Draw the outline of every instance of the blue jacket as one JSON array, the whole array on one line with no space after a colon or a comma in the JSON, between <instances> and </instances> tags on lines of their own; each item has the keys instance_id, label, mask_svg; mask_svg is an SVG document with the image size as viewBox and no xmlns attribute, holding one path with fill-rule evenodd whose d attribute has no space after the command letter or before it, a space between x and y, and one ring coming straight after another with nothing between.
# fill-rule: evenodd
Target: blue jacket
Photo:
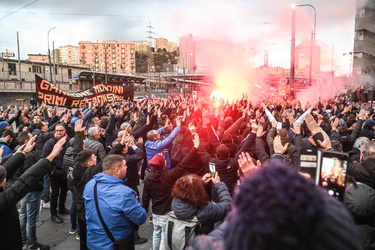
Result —
<instances>
[{"instance_id":1,"label":"blue jacket","mask_svg":"<svg viewBox=\"0 0 375 250\"><path fill-rule=\"evenodd\" d=\"M115 177L106 174L102 172L94 176L85 186L83 196L85 201L85 205L87 226L87 245L89 249L113 249L113 243L107 235L99 219L95 204L94 195L94 186L97 181L97 195L101 214L106 224L116 241L126 239L130 234L132 230L132 223L139 225L143 224L146 220L146 213L136 198L136 193L131 189L124 185L124 181Z\"/></svg>"},{"instance_id":2,"label":"blue jacket","mask_svg":"<svg viewBox=\"0 0 375 250\"><path fill-rule=\"evenodd\" d=\"M9 146L7 141L5 139L1 138L0 139L0 147L4 146L3 150L3 154L1 155L3 158L11 154L12 152L12 151Z\"/></svg>"},{"instance_id":3,"label":"blue jacket","mask_svg":"<svg viewBox=\"0 0 375 250\"><path fill-rule=\"evenodd\" d=\"M171 160L169 155L168 148L172 143L173 141L177 136L180 130L180 126L176 126L172 131L169 136L162 140L148 140L145 142L145 146L148 167L151 168L151 167L148 163L156 154L163 152L164 156L166 160L166 167L168 170L171 166ZM165 132L163 127L162 127L158 129L158 133L161 134Z\"/></svg>"}]
</instances>

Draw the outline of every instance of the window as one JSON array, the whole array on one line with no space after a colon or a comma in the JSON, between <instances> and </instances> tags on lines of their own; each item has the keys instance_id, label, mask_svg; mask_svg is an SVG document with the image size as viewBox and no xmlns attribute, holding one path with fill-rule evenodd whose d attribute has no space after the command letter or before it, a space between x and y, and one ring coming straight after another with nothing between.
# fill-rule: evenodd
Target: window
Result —
<instances>
[{"instance_id":1,"label":"window","mask_svg":"<svg viewBox=\"0 0 375 250\"><path fill-rule=\"evenodd\" d=\"M33 64L32 68L32 72L35 73L41 73L41 66L34 66Z\"/></svg>"},{"instance_id":2,"label":"window","mask_svg":"<svg viewBox=\"0 0 375 250\"><path fill-rule=\"evenodd\" d=\"M17 75L16 68L16 64L10 63L8 63L9 75Z\"/></svg>"},{"instance_id":3,"label":"window","mask_svg":"<svg viewBox=\"0 0 375 250\"><path fill-rule=\"evenodd\" d=\"M355 34L355 40L364 40L364 31L362 30L358 31L356 31Z\"/></svg>"},{"instance_id":4,"label":"window","mask_svg":"<svg viewBox=\"0 0 375 250\"><path fill-rule=\"evenodd\" d=\"M364 18L365 16L365 9L362 9L357 12L357 17L360 18Z\"/></svg>"},{"instance_id":5,"label":"window","mask_svg":"<svg viewBox=\"0 0 375 250\"><path fill-rule=\"evenodd\" d=\"M363 58L363 53L357 52L355 53L354 53L353 57L357 59L359 58Z\"/></svg>"},{"instance_id":6,"label":"window","mask_svg":"<svg viewBox=\"0 0 375 250\"><path fill-rule=\"evenodd\" d=\"M72 79L72 69L68 69L68 78L71 79Z\"/></svg>"}]
</instances>

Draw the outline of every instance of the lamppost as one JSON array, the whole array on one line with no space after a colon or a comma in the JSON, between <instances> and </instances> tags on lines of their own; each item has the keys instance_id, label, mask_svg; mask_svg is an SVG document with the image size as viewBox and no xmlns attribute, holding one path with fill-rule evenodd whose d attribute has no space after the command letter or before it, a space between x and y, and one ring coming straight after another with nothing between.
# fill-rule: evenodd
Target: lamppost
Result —
<instances>
[{"instance_id":1,"label":"lamppost","mask_svg":"<svg viewBox=\"0 0 375 250\"><path fill-rule=\"evenodd\" d=\"M49 80L51 83L52 79L52 72L51 57L50 53L49 40L49 34L51 30L56 28L57 27L52 27L54 28L49 29L47 36L48 48L48 56L49 62L50 78Z\"/></svg>"},{"instance_id":2,"label":"lamppost","mask_svg":"<svg viewBox=\"0 0 375 250\"><path fill-rule=\"evenodd\" d=\"M298 5L294 5L292 6L293 10L292 29L296 30L295 29L295 7L311 7L314 11L314 25L313 30L311 35L310 54L309 74L309 83L311 86L312 80L312 73L313 55L313 47L315 43L316 27L316 11L315 7L309 4L302 4ZM295 36L294 38L292 33L292 39L293 39L292 43L294 42L295 44ZM295 47L291 49L295 51ZM293 75L293 79L294 81L294 77Z\"/></svg>"},{"instance_id":3,"label":"lamppost","mask_svg":"<svg viewBox=\"0 0 375 250\"><path fill-rule=\"evenodd\" d=\"M333 60L334 48L333 42L329 41L320 41L323 42L330 43L331 45L331 69L332 73L334 69L333 63L334 64Z\"/></svg>"},{"instance_id":4,"label":"lamppost","mask_svg":"<svg viewBox=\"0 0 375 250\"><path fill-rule=\"evenodd\" d=\"M291 41L291 61L290 72L289 91L289 95L293 97L294 95L294 84L295 58L295 22L296 12L294 6L292 6L292 22Z\"/></svg>"},{"instance_id":5,"label":"lamppost","mask_svg":"<svg viewBox=\"0 0 375 250\"><path fill-rule=\"evenodd\" d=\"M348 55L350 55L350 72L349 76L352 77L352 73L353 71L352 67L353 63L353 52L349 52L347 53L343 53L343 56Z\"/></svg>"}]
</instances>

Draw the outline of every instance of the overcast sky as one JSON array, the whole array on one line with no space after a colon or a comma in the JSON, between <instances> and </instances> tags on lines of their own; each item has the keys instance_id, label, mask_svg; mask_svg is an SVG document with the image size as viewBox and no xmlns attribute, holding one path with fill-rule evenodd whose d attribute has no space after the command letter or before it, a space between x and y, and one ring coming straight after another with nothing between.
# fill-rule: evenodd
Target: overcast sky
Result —
<instances>
[{"instance_id":1,"label":"overcast sky","mask_svg":"<svg viewBox=\"0 0 375 250\"><path fill-rule=\"evenodd\" d=\"M322 70L331 70L331 41L334 46L334 68L338 74L348 74L350 66L350 57L342 54L353 51L355 7L355 0L297 0L293 1L281 0L276 1L266 0L259 1L251 0L183 0L110 0L106 1L86 0L0 0L0 51L3 52L8 49L17 54L17 31L19 32L21 59L26 59L28 54L47 54L47 33L53 27L57 27L50 32L49 38L51 50L53 40L55 48L66 45L73 45L77 46L79 41L95 41L112 40L135 41L145 40L148 35L146 26L151 22L154 37L163 37L178 44L179 37L191 33L195 36L213 39L230 41L238 43L256 66L263 65L263 54L266 49L269 53L269 65L290 68L291 4L310 4L315 7L317 17L316 40L322 47ZM309 7L300 7L296 9L297 16L296 45L309 38L313 29L313 9Z\"/></svg>"}]
</instances>

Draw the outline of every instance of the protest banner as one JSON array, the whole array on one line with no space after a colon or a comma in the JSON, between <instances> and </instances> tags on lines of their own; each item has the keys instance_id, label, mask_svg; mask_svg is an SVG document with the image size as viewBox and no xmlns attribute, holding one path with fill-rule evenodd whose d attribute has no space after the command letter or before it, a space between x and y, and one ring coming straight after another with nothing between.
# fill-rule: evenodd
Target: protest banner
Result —
<instances>
[{"instance_id":1,"label":"protest banner","mask_svg":"<svg viewBox=\"0 0 375 250\"><path fill-rule=\"evenodd\" d=\"M132 100L134 96L134 87L132 84L126 85L122 85L104 84L96 85L91 88L84 90L76 92L72 92L68 93L61 90L57 87L52 85L46 80L37 75L35 75L36 90L38 99L39 102L43 102L48 105L58 106L63 107L72 108L76 108L81 107L87 102L95 103L120 101L127 100Z\"/></svg>"}]
</instances>

